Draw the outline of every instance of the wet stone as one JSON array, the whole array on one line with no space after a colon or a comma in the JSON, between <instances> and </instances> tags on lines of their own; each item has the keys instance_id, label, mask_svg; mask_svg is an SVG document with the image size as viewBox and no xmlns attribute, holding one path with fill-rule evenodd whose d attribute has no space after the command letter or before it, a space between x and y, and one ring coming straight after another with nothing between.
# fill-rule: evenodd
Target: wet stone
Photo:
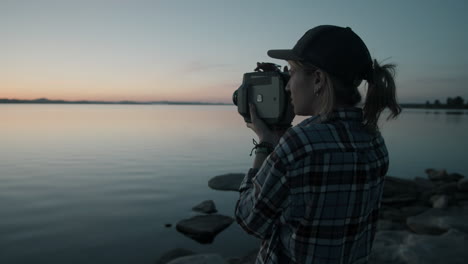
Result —
<instances>
[{"instance_id":1,"label":"wet stone","mask_svg":"<svg viewBox=\"0 0 468 264\"><path fill-rule=\"evenodd\" d=\"M203 215L195 216L191 218L182 220L177 223L176 228L178 231L200 243L205 244L212 243L216 235L228 227L233 223L234 219L230 217L217 214L213 214L211 215Z\"/></svg>"},{"instance_id":2,"label":"wet stone","mask_svg":"<svg viewBox=\"0 0 468 264\"><path fill-rule=\"evenodd\" d=\"M193 211L200 212L208 214L216 213L217 211L215 204L213 200L207 200L197 205L192 208Z\"/></svg>"},{"instance_id":3,"label":"wet stone","mask_svg":"<svg viewBox=\"0 0 468 264\"><path fill-rule=\"evenodd\" d=\"M241 183L244 178L245 174L235 173L230 173L232 174L227 174L216 176L209 180L208 185L211 189L219 190L238 191Z\"/></svg>"}]
</instances>

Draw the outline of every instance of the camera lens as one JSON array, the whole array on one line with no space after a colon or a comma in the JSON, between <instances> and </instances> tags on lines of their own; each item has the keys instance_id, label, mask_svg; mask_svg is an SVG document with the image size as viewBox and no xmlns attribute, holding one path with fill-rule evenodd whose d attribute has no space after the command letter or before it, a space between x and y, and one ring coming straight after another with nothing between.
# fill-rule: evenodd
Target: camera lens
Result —
<instances>
[{"instance_id":1,"label":"camera lens","mask_svg":"<svg viewBox=\"0 0 468 264\"><path fill-rule=\"evenodd\" d=\"M237 90L233 93L232 100L235 105L237 105L238 91Z\"/></svg>"}]
</instances>

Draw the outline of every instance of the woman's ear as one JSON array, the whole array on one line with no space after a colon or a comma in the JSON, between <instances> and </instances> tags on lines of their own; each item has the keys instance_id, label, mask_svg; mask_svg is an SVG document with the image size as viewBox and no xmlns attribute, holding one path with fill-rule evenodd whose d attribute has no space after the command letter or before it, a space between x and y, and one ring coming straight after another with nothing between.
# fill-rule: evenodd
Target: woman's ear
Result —
<instances>
[{"instance_id":1,"label":"woman's ear","mask_svg":"<svg viewBox=\"0 0 468 264\"><path fill-rule=\"evenodd\" d=\"M316 84L321 83L323 83L325 78L325 72L321 71L323 70L317 69L315 72L316 79L315 82Z\"/></svg>"},{"instance_id":2,"label":"woman's ear","mask_svg":"<svg viewBox=\"0 0 468 264\"><path fill-rule=\"evenodd\" d=\"M314 79L313 77L314 88L314 92L315 94L319 94L321 92L323 85L324 87L325 77L325 73L319 69L318 69L313 73Z\"/></svg>"}]
</instances>

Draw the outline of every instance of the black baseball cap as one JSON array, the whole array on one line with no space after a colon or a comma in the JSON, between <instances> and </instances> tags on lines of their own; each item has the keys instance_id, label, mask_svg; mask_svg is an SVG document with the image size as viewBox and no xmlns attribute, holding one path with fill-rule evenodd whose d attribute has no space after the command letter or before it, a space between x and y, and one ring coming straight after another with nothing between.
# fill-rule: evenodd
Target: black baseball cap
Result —
<instances>
[{"instance_id":1,"label":"black baseball cap","mask_svg":"<svg viewBox=\"0 0 468 264\"><path fill-rule=\"evenodd\" d=\"M267 53L270 57L278 59L298 61L313 65L323 70L347 83L352 83L356 79L361 79L369 80L370 73L372 70L372 60L369 52L365 44L359 36L348 27L342 27L331 25L320 25L309 30L299 39L293 49L269 50Z\"/></svg>"}]
</instances>

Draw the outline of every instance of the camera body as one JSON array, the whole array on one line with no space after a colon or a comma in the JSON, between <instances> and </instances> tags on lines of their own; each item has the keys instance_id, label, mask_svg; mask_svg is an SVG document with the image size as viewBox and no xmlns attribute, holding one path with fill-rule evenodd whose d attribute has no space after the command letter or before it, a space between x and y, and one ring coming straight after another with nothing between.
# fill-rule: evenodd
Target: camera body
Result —
<instances>
[{"instance_id":1,"label":"camera body","mask_svg":"<svg viewBox=\"0 0 468 264\"><path fill-rule=\"evenodd\" d=\"M288 72L282 72L278 70L260 72L260 71L245 73L243 77L243 81L240 87L233 93L233 103L237 106L239 114L244 117L245 122L251 123L249 107L249 103L255 104L258 115L268 126L277 128L289 128L294 117L294 113L289 94L285 89L286 85L289 80L289 76Z\"/></svg>"}]
</instances>

